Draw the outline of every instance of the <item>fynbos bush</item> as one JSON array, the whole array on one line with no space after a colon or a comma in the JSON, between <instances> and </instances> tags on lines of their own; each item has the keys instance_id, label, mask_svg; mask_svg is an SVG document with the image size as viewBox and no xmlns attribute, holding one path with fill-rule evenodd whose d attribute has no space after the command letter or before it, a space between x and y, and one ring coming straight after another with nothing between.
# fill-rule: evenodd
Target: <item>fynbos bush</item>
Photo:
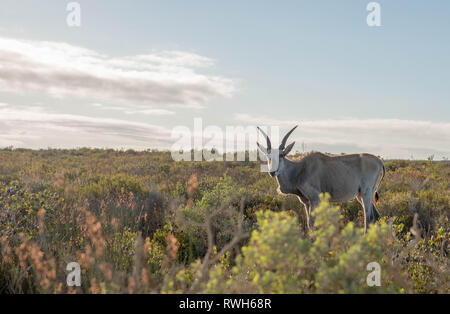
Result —
<instances>
[{"instance_id":1,"label":"fynbos bush","mask_svg":"<svg viewBox=\"0 0 450 314\"><path fill-rule=\"evenodd\" d=\"M408 291L409 287L405 279L407 274L394 264L395 254L401 247L393 235L392 228L384 223L372 226L365 235L361 228L356 228L352 222L342 226L338 208L330 205L326 196L315 212L316 217L315 228L308 238L304 238L294 218L285 213L263 212L258 213L258 230L253 231L249 244L242 248L242 254L237 257L235 266L228 270L218 266L211 270L211 277L205 288L206 292L224 293L228 292L239 293L387 293ZM366 280L369 273L366 268L368 263L376 261L382 266L381 287L369 287Z\"/></svg>"}]
</instances>

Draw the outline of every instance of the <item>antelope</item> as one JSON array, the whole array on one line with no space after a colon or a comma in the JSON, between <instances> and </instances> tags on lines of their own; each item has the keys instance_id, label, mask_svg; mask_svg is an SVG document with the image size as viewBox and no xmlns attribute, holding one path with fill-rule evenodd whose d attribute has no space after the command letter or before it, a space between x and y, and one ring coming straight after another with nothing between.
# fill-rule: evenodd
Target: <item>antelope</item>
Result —
<instances>
[{"instance_id":1,"label":"antelope","mask_svg":"<svg viewBox=\"0 0 450 314\"><path fill-rule=\"evenodd\" d=\"M258 129L266 139L267 149L257 142L258 149L266 156L270 175L276 178L279 186L277 191L282 194L291 194L296 195L305 208L308 229L313 228L312 211L320 205L320 193L329 193L331 202L344 202L351 201L356 197L358 201L363 207L365 219L364 229L366 233L369 224L377 221L380 215L375 206L378 200L378 189L385 175L385 167L383 161L374 155L363 153L331 156L318 152L312 152L297 161L286 158L296 142L291 143L286 148L286 143L290 135L299 126L297 125L285 135L278 149L272 149L270 140L266 133L258 127Z\"/></svg>"}]
</instances>

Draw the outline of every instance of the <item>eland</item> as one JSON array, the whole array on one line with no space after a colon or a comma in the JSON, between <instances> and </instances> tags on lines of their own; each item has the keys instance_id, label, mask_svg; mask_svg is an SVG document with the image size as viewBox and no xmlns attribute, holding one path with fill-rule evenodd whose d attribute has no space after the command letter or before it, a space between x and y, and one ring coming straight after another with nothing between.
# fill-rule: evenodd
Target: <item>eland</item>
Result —
<instances>
[{"instance_id":1,"label":"eland","mask_svg":"<svg viewBox=\"0 0 450 314\"><path fill-rule=\"evenodd\" d=\"M258 149L266 156L270 175L276 178L279 185L278 192L284 194L294 194L305 207L308 228L313 227L312 212L320 203L320 193L329 193L331 202L346 202L356 198L364 209L365 223L364 230L366 231L370 223L374 223L379 219L380 215L375 206L378 199L377 191L385 175L385 167L382 159L370 154L351 154L335 156L331 156L318 152L312 152L298 160L291 160L286 157L296 143L294 142L285 147L290 134L298 127L294 126L284 137L278 149L272 149L271 142L266 133L258 127L258 129L266 139L267 149L257 143Z\"/></svg>"}]
</instances>

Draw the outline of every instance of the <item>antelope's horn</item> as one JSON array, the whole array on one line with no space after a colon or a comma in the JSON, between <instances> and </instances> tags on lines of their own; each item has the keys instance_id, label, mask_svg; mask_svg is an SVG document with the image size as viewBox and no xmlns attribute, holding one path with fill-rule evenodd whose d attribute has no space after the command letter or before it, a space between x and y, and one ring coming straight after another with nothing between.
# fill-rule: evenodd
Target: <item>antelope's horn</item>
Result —
<instances>
[{"instance_id":1,"label":"antelope's horn","mask_svg":"<svg viewBox=\"0 0 450 314\"><path fill-rule=\"evenodd\" d=\"M284 150L286 143L288 139L291 134L298 126L297 124L296 126L289 131L284 137L279 147L279 150Z\"/></svg>"},{"instance_id":2,"label":"antelope's horn","mask_svg":"<svg viewBox=\"0 0 450 314\"><path fill-rule=\"evenodd\" d=\"M267 143L267 151L270 151L271 149L271 142L268 136L267 135L261 128L257 127L258 130L265 136Z\"/></svg>"}]
</instances>

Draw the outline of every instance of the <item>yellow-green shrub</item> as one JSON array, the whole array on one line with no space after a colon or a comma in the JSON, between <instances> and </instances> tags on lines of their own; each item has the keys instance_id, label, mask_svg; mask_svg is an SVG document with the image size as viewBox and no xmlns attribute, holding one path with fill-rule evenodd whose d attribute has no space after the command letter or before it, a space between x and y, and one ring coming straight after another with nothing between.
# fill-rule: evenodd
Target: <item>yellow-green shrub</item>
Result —
<instances>
[{"instance_id":1,"label":"yellow-green shrub","mask_svg":"<svg viewBox=\"0 0 450 314\"><path fill-rule=\"evenodd\" d=\"M285 213L263 212L258 213L258 230L253 231L249 244L242 248L242 253L237 257L235 266L229 271L220 266L211 269L211 277L205 288L205 292L264 293L369 293L404 292L408 289L400 268L393 265L394 254L400 247L393 235L392 229L386 224L372 226L366 235L361 228L355 228L352 222L342 226L338 208L330 205L327 197L324 197L319 208L315 212L316 219L315 228L311 233L309 238L304 238L294 218ZM381 287L369 287L365 281L369 273L366 268L371 261L381 264Z\"/></svg>"}]
</instances>

